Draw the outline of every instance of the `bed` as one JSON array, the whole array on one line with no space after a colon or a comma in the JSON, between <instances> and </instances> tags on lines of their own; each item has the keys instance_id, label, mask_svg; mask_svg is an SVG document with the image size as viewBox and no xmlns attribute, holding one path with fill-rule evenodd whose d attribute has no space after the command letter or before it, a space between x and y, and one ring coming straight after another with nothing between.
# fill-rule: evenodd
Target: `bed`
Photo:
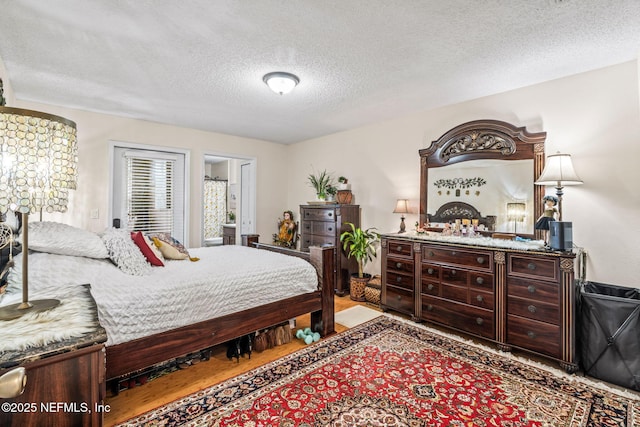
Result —
<instances>
[{"instance_id":1,"label":"bed","mask_svg":"<svg viewBox=\"0 0 640 427\"><path fill-rule=\"evenodd\" d=\"M213 346L261 329L278 324L310 312L312 328L324 336L334 333L334 247L312 247L308 253L258 243L257 235L243 236L243 245L223 246L189 249L189 258L184 260L166 259L162 267L147 267L143 275L125 272L110 248L108 258L100 246L104 236L60 224L31 223L30 231L29 275L30 295L56 294L61 288L79 286L89 283L98 308L100 322L107 331L106 356L106 380L117 379L165 361ZM20 287L21 278L20 263L16 259L16 266L9 276L8 298L0 302L3 306ZM127 236L123 231L112 231L121 236ZM131 254L124 253L123 259L131 258Z\"/></svg>"}]
</instances>

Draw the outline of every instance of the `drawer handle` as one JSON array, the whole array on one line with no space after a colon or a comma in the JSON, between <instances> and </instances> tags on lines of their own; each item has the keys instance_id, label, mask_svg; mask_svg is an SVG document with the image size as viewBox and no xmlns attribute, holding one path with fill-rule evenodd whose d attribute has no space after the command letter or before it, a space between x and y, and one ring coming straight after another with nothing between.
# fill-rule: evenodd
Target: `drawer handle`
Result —
<instances>
[{"instance_id":1,"label":"drawer handle","mask_svg":"<svg viewBox=\"0 0 640 427\"><path fill-rule=\"evenodd\" d=\"M477 299L478 302L482 302L483 300L483 296L481 295L477 295L476 299Z\"/></svg>"},{"instance_id":2,"label":"drawer handle","mask_svg":"<svg viewBox=\"0 0 640 427\"><path fill-rule=\"evenodd\" d=\"M427 287L427 289L431 291L432 290L434 289L434 285L433 284L429 284Z\"/></svg>"},{"instance_id":3,"label":"drawer handle","mask_svg":"<svg viewBox=\"0 0 640 427\"><path fill-rule=\"evenodd\" d=\"M451 277L452 276L456 276L457 272L457 271L452 269L450 272Z\"/></svg>"},{"instance_id":4,"label":"drawer handle","mask_svg":"<svg viewBox=\"0 0 640 427\"><path fill-rule=\"evenodd\" d=\"M402 246L397 246L396 249L397 252L401 252L402 250Z\"/></svg>"},{"instance_id":5,"label":"drawer handle","mask_svg":"<svg viewBox=\"0 0 640 427\"><path fill-rule=\"evenodd\" d=\"M434 256L434 252L433 251L429 251L428 254L429 257L433 257Z\"/></svg>"},{"instance_id":6,"label":"drawer handle","mask_svg":"<svg viewBox=\"0 0 640 427\"><path fill-rule=\"evenodd\" d=\"M427 311L433 311L433 306L430 304L429 303L426 307Z\"/></svg>"},{"instance_id":7,"label":"drawer handle","mask_svg":"<svg viewBox=\"0 0 640 427\"><path fill-rule=\"evenodd\" d=\"M330 227L329 226L328 231L333 231L332 227Z\"/></svg>"},{"instance_id":8,"label":"drawer handle","mask_svg":"<svg viewBox=\"0 0 640 427\"><path fill-rule=\"evenodd\" d=\"M538 336L532 331L528 331L527 334L527 335L530 339L534 339Z\"/></svg>"},{"instance_id":9,"label":"drawer handle","mask_svg":"<svg viewBox=\"0 0 640 427\"><path fill-rule=\"evenodd\" d=\"M455 251L451 251L451 255L454 256L458 255L457 254L457 252Z\"/></svg>"},{"instance_id":10,"label":"drawer handle","mask_svg":"<svg viewBox=\"0 0 640 427\"><path fill-rule=\"evenodd\" d=\"M396 268L400 269L401 268L403 264L401 262L397 262L396 264Z\"/></svg>"},{"instance_id":11,"label":"drawer handle","mask_svg":"<svg viewBox=\"0 0 640 427\"><path fill-rule=\"evenodd\" d=\"M331 211L330 213L329 211L328 216L331 217L333 213Z\"/></svg>"},{"instance_id":12,"label":"drawer handle","mask_svg":"<svg viewBox=\"0 0 640 427\"><path fill-rule=\"evenodd\" d=\"M536 287L533 285L529 285L527 288L528 292L533 293L537 292L536 291Z\"/></svg>"},{"instance_id":13,"label":"drawer handle","mask_svg":"<svg viewBox=\"0 0 640 427\"><path fill-rule=\"evenodd\" d=\"M428 270L427 271L429 275L433 275L434 271L434 269L432 268L428 268Z\"/></svg>"},{"instance_id":14,"label":"drawer handle","mask_svg":"<svg viewBox=\"0 0 640 427\"><path fill-rule=\"evenodd\" d=\"M533 262L529 263L528 262L527 268L530 270L535 270L536 268L536 267L535 263L531 263Z\"/></svg>"},{"instance_id":15,"label":"drawer handle","mask_svg":"<svg viewBox=\"0 0 640 427\"><path fill-rule=\"evenodd\" d=\"M478 318L477 317L476 322L478 325L483 325L484 322L482 318Z\"/></svg>"},{"instance_id":16,"label":"drawer handle","mask_svg":"<svg viewBox=\"0 0 640 427\"><path fill-rule=\"evenodd\" d=\"M484 264L485 260L483 257L478 257L477 260L478 264Z\"/></svg>"},{"instance_id":17,"label":"drawer handle","mask_svg":"<svg viewBox=\"0 0 640 427\"><path fill-rule=\"evenodd\" d=\"M402 300L402 296L398 295L397 294L396 298L398 301Z\"/></svg>"},{"instance_id":18,"label":"drawer handle","mask_svg":"<svg viewBox=\"0 0 640 427\"><path fill-rule=\"evenodd\" d=\"M529 305L528 307L528 311L531 313L536 313L537 309L536 306L532 305Z\"/></svg>"},{"instance_id":19,"label":"drawer handle","mask_svg":"<svg viewBox=\"0 0 640 427\"><path fill-rule=\"evenodd\" d=\"M306 244L307 242L309 245L310 241L311 240L306 240Z\"/></svg>"},{"instance_id":20,"label":"drawer handle","mask_svg":"<svg viewBox=\"0 0 640 427\"><path fill-rule=\"evenodd\" d=\"M480 285L482 285L484 283L484 279L481 277L477 277L476 279L476 283Z\"/></svg>"}]
</instances>

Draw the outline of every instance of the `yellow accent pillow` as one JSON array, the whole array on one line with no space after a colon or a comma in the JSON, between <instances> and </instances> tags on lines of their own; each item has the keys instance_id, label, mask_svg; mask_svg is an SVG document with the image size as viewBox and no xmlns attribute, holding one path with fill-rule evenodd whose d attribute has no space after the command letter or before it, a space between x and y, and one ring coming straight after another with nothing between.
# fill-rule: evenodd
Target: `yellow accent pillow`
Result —
<instances>
[{"instance_id":1,"label":"yellow accent pillow","mask_svg":"<svg viewBox=\"0 0 640 427\"><path fill-rule=\"evenodd\" d=\"M155 245L160 251L165 259L180 260L184 260L190 257L188 255L181 252L177 249L171 245L167 243L162 241L156 237L152 237L153 241Z\"/></svg>"}]
</instances>

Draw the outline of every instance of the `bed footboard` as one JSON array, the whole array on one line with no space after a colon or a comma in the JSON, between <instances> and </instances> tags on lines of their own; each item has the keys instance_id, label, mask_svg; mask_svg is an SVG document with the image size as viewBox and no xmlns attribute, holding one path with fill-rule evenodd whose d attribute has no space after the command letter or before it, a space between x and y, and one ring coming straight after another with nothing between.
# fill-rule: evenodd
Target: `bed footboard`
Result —
<instances>
[{"instance_id":1,"label":"bed footboard","mask_svg":"<svg viewBox=\"0 0 640 427\"><path fill-rule=\"evenodd\" d=\"M106 363L107 379L112 380L178 357L214 346L257 330L269 327L307 313L311 313L311 324L313 329L325 336L335 333L334 310L334 247L313 247L309 253L305 253L257 243L257 236L245 239L243 235L243 242L265 250L271 250L306 259L317 269L319 281L319 287L317 291L305 294L231 314L116 345L106 347Z\"/></svg>"}]
</instances>

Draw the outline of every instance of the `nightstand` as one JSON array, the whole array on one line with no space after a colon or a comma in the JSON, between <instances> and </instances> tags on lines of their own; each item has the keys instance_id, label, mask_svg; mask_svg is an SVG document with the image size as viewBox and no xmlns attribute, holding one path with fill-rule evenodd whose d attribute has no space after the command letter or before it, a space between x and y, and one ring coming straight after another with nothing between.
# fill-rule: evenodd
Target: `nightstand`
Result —
<instances>
[{"instance_id":1,"label":"nightstand","mask_svg":"<svg viewBox=\"0 0 640 427\"><path fill-rule=\"evenodd\" d=\"M0 426L103 426L103 413L109 409L103 404L106 391L105 374L105 360L104 343L107 338L106 331L99 325L96 306L89 290L89 284L79 290L86 295L82 303L86 305L83 309L93 314L95 320L90 331L79 337L75 337L41 346L18 350L8 350L0 351L0 375L19 367L26 368L27 381L24 393L16 398L8 399L1 399ZM63 326L53 321L42 325L44 330L54 330ZM0 320L0 331L3 326Z\"/></svg>"}]
</instances>

